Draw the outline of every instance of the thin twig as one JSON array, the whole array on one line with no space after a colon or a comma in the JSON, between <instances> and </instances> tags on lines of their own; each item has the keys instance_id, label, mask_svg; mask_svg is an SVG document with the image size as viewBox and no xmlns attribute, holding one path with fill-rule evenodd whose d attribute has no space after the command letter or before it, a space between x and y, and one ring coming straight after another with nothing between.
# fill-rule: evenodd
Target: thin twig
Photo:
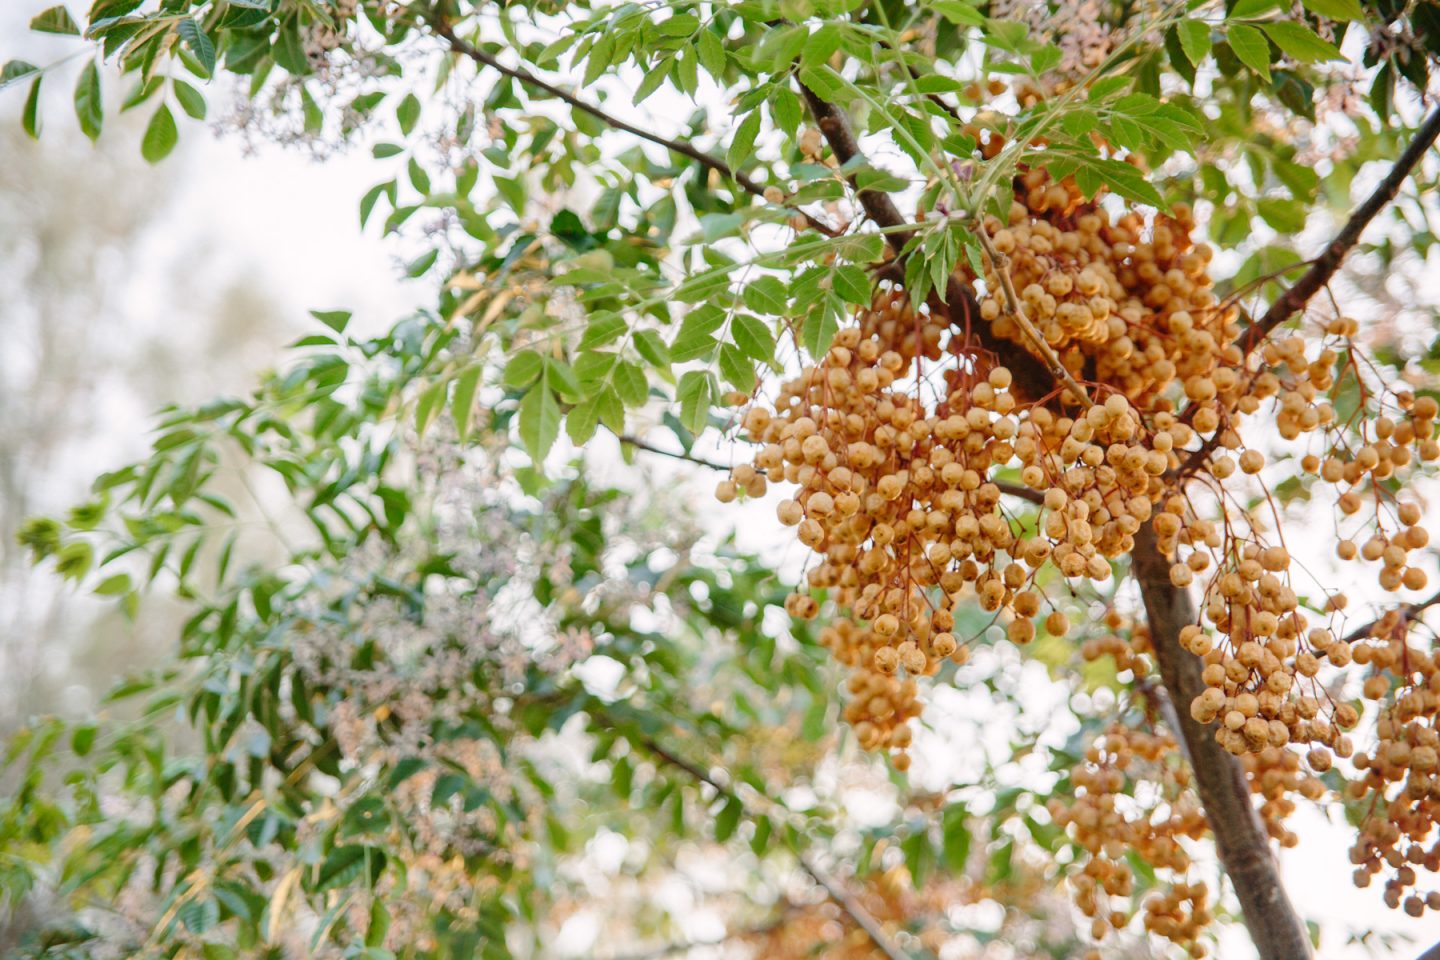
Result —
<instances>
[{"instance_id":1,"label":"thin twig","mask_svg":"<svg viewBox=\"0 0 1440 960\"><path fill-rule=\"evenodd\" d=\"M667 450L629 434L620 434L616 436L621 443L649 453L687 462L718 471L728 472L733 468L722 463L686 453ZM993 481L1002 493L1038 505L1044 505L1044 496L1042 492L1020 485L1002 481Z\"/></svg>"},{"instance_id":2,"label":"thin twig","mask_svg":"<svg viewBox=\"0 0 1440 960\"><path fill-rule=\"evenodd\" d=\"M732 468L724 464L687 453L670 451L653 445L639 438L629 434L616 435L621 443L646 452L687 462L719 471L729 472Z\"/></svg>"},{"instance_id":3,"label":"thin twig","mask_svg":"<svg viewBox=\"0 0 1440 960\"><path fill-rule=\"evenodd\" d=\"M594 117L611 128L626 132L696 161L705 167L733 180L743 189L754 196L764 198L765 189L742 172L734 169L722 159L697 148L687 141L668 138L625 121L612 115L522 68L509 67L492 55L458 37L449 22L437 17L431 20L432 29L449 44L451 50L526 85L545 92ZM799 208L794 208L813 229L829 237L840 236L840 231Z\"/></svg>"},{"instance_id":4,"label":"thin twig","mask_svg":"<svg viewBox=\"0 0 1440 960\"><path fill-rule=\"evenodd\" d=\"M1400 617L1398 625L1408 624L1426 609L1440 603L1440 591L1426 598L1394 609L1390 613L1398 613ZM1371 635L1371 631L1388 615L1388 613L1353 630L1342 639L1347 644L1356 642Z\"/></svg>"},{"instance_id":5,"label":"thin twig","mask_svg":"<svg viewBox=\"0 0 1440 960\"><path fill-rule=\"evenodd\" d=\"M1440 107L1430 114L1416 131L1415 136L1374 191L1351 215L1340 231L1300 279L1272 304L1265 314L1245 331L1236 343L1247 355L1258 346L1272 330L1303 309L1313 295L1329 282L1350 250L1357 244L1363 231L1380 211L1395 198L1403 182L1440 135Z\"/></svg>"},{"instance_id":6,"label":"thin twig","mask_svg":"<svg viewBox=\"0 0 1440 960\"><path fill-rule=\"evenodd\" d=\"M1012 318L1042 357L1051 374L1088 409L1094 405L1089 396L1064 366L1057 355L1025 314L1009 271L1009 257L996 249L983 223L977 223L976 235L1000 278L1001 287Z\"/></svg>"},{"instance_id":7,"label":"thin twig","mask_svg":"<svg viewBox=\"0 0 1440 960\"><path fill-rule=\"evenodd\" d=\"M851 919L889 960L912 960L909 956L894 943L867 909L805 852L793 850L797 860L802 868ZM748 807L738 795L708 772L692 762L677 755L647 736L628 739L662 761L684 772L693 779L709 786L729 802L737 803L748 814Z\"/></svg>"}]
</instances>

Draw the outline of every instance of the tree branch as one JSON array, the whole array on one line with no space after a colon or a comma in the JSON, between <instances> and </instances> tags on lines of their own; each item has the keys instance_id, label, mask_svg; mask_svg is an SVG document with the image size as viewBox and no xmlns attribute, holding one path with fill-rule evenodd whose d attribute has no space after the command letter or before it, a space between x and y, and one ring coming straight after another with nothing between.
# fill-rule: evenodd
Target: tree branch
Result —
<instances>
[{"instance_id":1,"label":"tree branch","mask_svg":"<svg viewBox=\"0 0 1440 960\"><path fill-rule=\"evenodd\" d=\"M621 443L649 453L687 462L718 471L728 472L733 468L715 461L685 453L670 451L651 444L630 434L620 434L616 436ZM1044 493L1021 485L1000 481L993 481L1002 493L1038 505L1044 505Z\"/></svg>"},{"instance_id":2,"label":"tree branch","mask_svg":"<svg viewBox=\"0 0 1440 960\"><path fill-rule=\"evenodd\" d=\"M1340 231L1300 279L1272 304L1265 314L1242 334L1237 344L1247 355L1261 343L1274 328L1285 322L1304 308L1312 296L1329 282L1350 250L1357 244L1363 231L1380 211L1395 198L1403 182L1440 135L1440 107L1430 114L1416 131L1415 136L1374 191L1351 215Z\"/></svg>"},{"instance_id":3,"label":"tree branch","mask_svg":"<svg viewBox=\"0 0 1440 960\"><path fill-rule=\"evenodd\" d=\"M1400 613L1400 620L1398 625L1407 624L1426 609L1440 603L1440 591L1422 600L1401 606L1394 611ZM1348 644L1356 642L1371 635L1371 633L1384 617L1383 615L1351 631L1342 639Z\"/></svg>"},{"instance_id":4,"label":"tree branch","mask_svg":"<svg viewBox=\"0 0 1440 960\"><path fill-rule=\"evenodd\" d=\"M1081 405L1087 409L1094 405L1089 396L1070 374L1054 351L1025 314L1009 270L1009 258L996 249L983 223L978 223L976 233L999 278L1004 296L1012 318L1029 340L1046 365L1052 377L1074 395Z\"/></svg>"},{"instance_id":5,"label":"tree branch","mask_svg":"<svg viewBox=\"0 0 1440 960\"><path fill-rule=\"evenodd\" d=\"M757 197L764 198L764 188L742 172L734 169L722 159L699 149L686 141L665 137L620 119L521 68L507 66L494 56L458 37L450 23L436 16L429 21L435 33L446 40L451 50L532 88L542 91L594 117L611 128L631 134L693 160L705 167L733 180L745 191ZM840 231L799 208L794 208L812 228L829 237L840 236Z\"/></svg>"},{"instance_id":6,"label":"tree branch","mask_svg":"<svg viewBox=\"0 0 1440 960\"><path fill-rule=\"evenodd\" d=\"M834 878L825 871L804 851L792 850L801 867L851 919L889 960L912 960L905 952L895 945L871 914ZM659 760L685 773L698 782L710 786L719 796L739 805L749 818L754 819L744 801L730 788L693 762L674 753L648 736L631 737L627 735L627 739ZM596 717L603 723L609 725L608 718Z\"/></svg>"},{"instance_id":7,"label":"tree branch","mask_svg":"<svg viewBox=\"0 0 1440 960\"><path fill-rule=\"evenodd\" d=\"M658 447L630 434L617 434L617 438L624 444L646 452L687 462L718 471L731 471L731 467L721 463L681 452L674 452Z\"/></svg>"},{"instance_id":8,"label":"tree branch","mask_svg":"<svg viewBox=\"0 0 1440 960\"><path fill-rule=\"evenodd\" d=\"M1055 389L1055 381L1045 364L1020 344L995 336L987 323L981 322L978 304L972 290L956 280L952 274L947 280L944 298L933 292L928 301L931 310L947 319L952 328L974 336L984 350L994 356L1011 371L1014 391L1022 398L1034 401L1047 396ZM895 257L892 267L899 268L898 277L903 278L904 249L915 235L914 223L902 215L889 195L879 191L861 189L852 174L849 181L868 217L880 227L887 228L886 239ZM847 116L841 108L826 101L800 82L800 88L811 113L841 166L864 157Z\"/></svg>"},{"instance_id":9,"label":"tree branch","mask_svg":"<svg viewBox=\"0 0 1440 960\"><path fill-rule=\"evenodd\" d=\"M1189 704L1204 691L1201 660L1179 645L1180 629L1199 620L1190 591L1171 585L1168 560L1161 554L1151 523L1144 524L1136 534L1131 566L1139 582L1159 670L1179 726L1176 731L1190 757L1198 794L1215 839L1216 850L1240 902L1245 923L1262 960L1303 960L1312 956L1307 929L1286 896L1268 837L1251 801L1251 794L1241 763L1216 741L1212 726L1194 721Z\"/></svg>"}]
</instances>

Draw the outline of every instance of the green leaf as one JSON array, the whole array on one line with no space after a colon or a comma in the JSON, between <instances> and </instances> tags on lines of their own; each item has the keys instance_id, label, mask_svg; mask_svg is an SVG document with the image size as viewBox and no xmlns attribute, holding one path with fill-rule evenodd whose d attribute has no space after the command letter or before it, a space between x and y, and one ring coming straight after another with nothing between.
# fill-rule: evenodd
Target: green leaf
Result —
<instances>
[{"instance_id":1,"label":"green leaf","mask_svg":"<svg viewBox=\"0 0 1440 960\"><path fill-rule=\"evenodd\" d=\"M1294 234L1303 230L1307 219L1307 210L1305 205L1293 200L1274 198L1262 198L1256 202L1256 210L1266 223L1278 232L1284 234Z\"/></svg>"},{"instance_id":2,"label":"green leaf","mask_svg":"<svg viewBox=\"0 0 1440 960\"><path fill-rule=\"evenodd\" d=\"M521 402L518 418L520 439L536 464L541 464L558 437L561 417L560 409L548 382L548 376L543 375L538 383L532 387Z\"/></svg>"},{"instance_id":3,"label":"green leaf","mask_svg":"<svg viewBox=\"0 0 1440 960\"><path fill-rule=\"evenodd\" d=\"M872 300L870 276L863 268L852 264L837 267L832 276L832 288L844 300L849 303L862 306L868 306Z\"/></svg>"},{"instance_id":4,"label":"green leaf","mask_svg":"<svg viewBox=\"0 0 1440 960\"><path fill-rule=\"evenodd\" d=\"M189 899L177 910L177 916L186 929L193 934L200 935L214 928L219 922L220 913L218 901L211 897Z\"/></svg>"},{"instance_id":5,"label":"green leaf","mask_svg":"<svg viewBox=\"0 0 1440 960\"><path fill-rule=\"evenodd\" d=\"M694 34L700 25L699 17L692 13L677 13L658 25L660 33L665 36L674 37L688 37Z\"/></svg>"},{"instance_id":6,"label":"green leaf","mask_svg":"<svg viewBox=\"0 0 1440 960\"><path fill-rule=\"evenodd\" d=\"M334 848L321 865L315 880L314 889L318 894L350 884L360 876L368 860L373 874L377 866L383 866L385 854L377 849L361 845L347 845Z\"/></svg>"},{"instance_id":7,"label":"green leaf","mask_svg":"<svg viewBox=\"0 0 1440 960\"><path fill-rule=\"evenodd\" d=\"M690 311L686 316L670 348L671 360L681 363L701 357L709 353L717 342L712 334L724 324L725 312L712 304L707 304Z\"/></svg>"},{"instance_id":8,"label":"green leaf","mask_svg":"<svg viewBox=\"0 0 1440 960\"><path fill-rule=\"evenodd\" d=\"M626 407L637 407L643 405L648 395L648 384L643 371L638 365L629 361L621 360L614 367L613 382L618 395Z\"/></svg>"},{"instance_id":9,"label":"green leaf","mask_svg":"<svg viewBox=\"0 0 1440 960\"><path fill-rule=\"evenodd\" d=\"M97 585L94 591L96 595L105 596L116 596L129 592L132 586L131 577L126 572L110 576Z\"/></svg>"},{"instance_id":10,"label":"green leaf","mask_svg":"<svg viewBox=\"0 0 1440 960\"><path fill-rule=\"evenodd\" d=\"M442 409L447 390L447 383L444 379L432 383L422 391L417 399L415 413L415 421L417 433L423 437L429 426Z\"/></svg>"},{"instance_id":11,"label":"green leaf","mask_svg":"<svg viewBox=\"0 0 1440 960\"><path fill-rule=\"evenodd\" d=\"M578 447L586 443L594 434L598 426L600 411L600 398L597 394L583 400L570 409L566 417L566 431L572 443Z\"/></svg>"},{"instance_id":12,"label":"green leaf","mask_svg":"<svg viewBox=\"0 0 1440 960\"><path fill-rule=\"evenodd\" d=\"M388 787L392 790L402 783L422 770L429 766L429 761L423 758L414 756L407 756L399 760L392 769L388 781Z\"/></svg>"},{"instance_id":13,"label":"green leaf","mask_svg":"<svg viewBox=\"0 0 1440 960\"><path fill-rule=\"evenodd\" d=\"M44 33L80 36L81 31L74 20L62 4L49 8L32 18L29 25L31 30Z\"/></svg>"},{"instance_id":14,"label":"green leaf","mask_svg":"<svg viewBox=\"0 0 1440 960\"><path fill-rule=\"evenodd\" d=\"M753 110L746 115L733 135L727 154L727 163L732 171L739 171L750 156L760 129L761 118L758 110Z\"/></svg>"},{"instance_id":15,"label":"green leaf","mask_svg":"<svg viewBox=\"0 0 1440 960\"><path fill-rule=\"evenodd\" d=\"M421 105L419 99L411 92L405 96L396 107L396 114L402 133L408 136L414 128L421 111Z\"/></svg>"},{"instance_id":16,"label":"green leaf","mask_svg":"<svg viewBox=\"0 0 1440 960\"><path fill-rule=\"evenodd\" d=\"M709 411L713 395L713 378L705 371L688 371L681 379L677 387L676 398L681 407L680 418L681 425L693 434L699 435L708 423Z\"/></svg>"},{"instance_id":17,"label":"green leaf","mask_svg":"<svg viewBox=\"0 0 1440 960\"><path fill-rule=\"evenodd\" d=\"M343 333L352 316L352 312L348 310L331 310L327 311L311 310L310 315L337 333Z\"/></svg>"},{"instance_id":18,"label":"green leaf","mask_svg":"<svg viewBox=\"0 0 1440 960\"><path fill-rule=\"evenodd\" d=\"M780 315L785 312L788 298L784 283L776 276L763 276L746 286L742 293L742 298L747 307L761 314Z\"/></svg>"},{"instance_id":19,"label":"green leaf","mask_svg":"<svg viewBox=\"0 0 1440 960\"><path fill-rule=\"evenodd\" d=\"M0 90L22 78L41 72L38 67L25 61L14 59L6 62L0 70Z\"/></svg>"},{"instance_id":20,"label":"green leaf","mask_svg":"<svg viewBox=\"0 0 1440 960\"><path fill-rule=\"evenodd\" d=\"M82 757L90 752L95 740L97 729L92 723L77 727L73 732L71 738L71 747L75 754Z\"/></svg>"},{"instance_id":21,"label":"green leaf","mask_svg":"<svg viewBox=\"0 0 1440 960\"><path fill-rule=\"evenodd\" d=\"M755 388L755 374L753 362L735 345L727 343L722 345L719 352L719 366L722 376L739 390L748 393Z\"/></svg>"},{"instance_id":22,"label":"green leaf","mask_svg":"<svg viewBox=\"0 0 1440 960\"><path fill-rule=\"evenodd\" d=\"M743 811L743 807L739 801L732 796L721 808L715 818L715 838L717 842L725 842L735 833Z\"/></svg>"},{"instance_id":23,"label":"green leaf","mask_svg":"<svg viewBox=\"0 0 1440 960\"><path fill-rule=\"evenodd\" d=\"M1156 188L1145 179L1144 174L1132 165L1116 160L1102 159L1088 161L1077 170L1077 183L1086 191L1085 175L1091 175L1119 195L1136 202L1163 208L1164 201Z\"/></svg>"},{"instance_id":24,"label":"green leaf","mask_svg":"<svg viewBox=\"0 0 1440 960\"><path fill-rule=\"evenodd\" d=\"M184 18L177 26L178 35L195 56L208 75L213 75L216 59L214 43L196 21Z\"/></svg>"},{"instance_id":25,"label":"green leaf","mask_svg":"<svg viewBox=\"0 0 1440 960\"><path fill-rule=\"evenodd\" d=\"M700 63L709 74L718 79L722 77L726 64L726 54L723 42L713 29L706 29L700 32L697 44L697 51Z\"/></svg>"},{"instance_id":26,"label":"green leaf","mask_svg":"<svg viewBox=\"0 0 1440 960\"><path fill-rule=\"evenodd\" d=\"M732 319L730 329L731 338L744 355L759 362L768 363L774 359L775 349L775 338L770 328L762 321L748 314L740 313Z\"/></svg>"},{"instance_id":27,"label":"green leaf","mask_svg":"<svg viewBox=\"0 0 1440 960\"><path fill-rule=\"evenodd\" d=\"M1252 18L1263 14L1280 5L1281 0L1237 0L1227 16L1227 20L1234 20Z\"/></svg>"},{"instance_id":28,"label":"green leaf","mask_svg":"<svg viewBox=\"0 0 1440 960\"><path fill-rule=\"evenodd\" d=\"M166 157L174 148L178 139L178 133L173 115L167 106L162 104L153 116L147 126L142 139L141 149L142 157L149 163L157 163Z\"/></svg>"},{"instance_id":29,"label":"green leaf","mask_svg":"<svg viewBox=\"0 0 1440 960\"><path fill-rule=\"evenodd\" d=\"M812 358L818 359L826 353L834 336L838 329L838 317L843 307L838 297L831 291L825 295L806 317L802 330L802 344Z\"/></svg>"},{"instance_id":30,"label":"green leaf","mask_svg":"<svg viewBox=\"0 0 1440 960\"><path fill-rule=\"evenodd\" d=\"M952 802L946 806L942 819L943 845L942 850L945 865L950 872L957 875L963 874L968 861L972 838L967 822L966 810L962 804Z\"/></svg>"},{"instance_id":31,"label":"green leaf","mask_svg":"<svg viewBox=\"0 0 1440 960\"><path fill-rule=\"evenodd\" d=\"M474 401L482 371L481 367L477 365L468 368L457 376L451 404L452 417L456 425L458 436L462 442L468 441L470 424L474 408Z\"/></svg>"},{"instance_id":32,"label":"green leaf","mask_svg":"<svg viewBox=\"0 0 1440 960\"><path fill-rule=\"evenodd\" d=\"M87 62L78 79L74 94L74 104L77 117L81 129L90 140L94 141L99 137L103 123L103 109L100 77L96 62L92 60Z\"/></svg>"},{"instance_id":33,"label":"green leaf","mask_svg":"<svg viewBox=\"0 0 1440 960\"><path fill-rule=\"evenodd\" d=\"M973 26L978 27L985 25L986 19L982 13L973 6L961 0L933 0L928 5L934 9L944 18L953 25L965 27Z\"/></svg>"},{"instance_id":34,"label":"green leaf","mask_svg":"<svg viewBox=\"0 0 1440 960\"><path fill-rule=\"evenodd\" d=\"M1256 27L1241 23L1233 23L1228 27L1227 36L1228 43L1238 59L1246 66L1261 76L1268 82L1270 78L1270 49L1263 33Z\"/></svg>"},{"instance_id":35,"label":"green leaf","mask_svg":"<svg viewBox=\"0 0 1440 960\"><path fill-rule=\"evenodd\" d=\"M207 112L207 104L202 94L191 85L179 79L172 79L172 88L178 102L184 112L193 119L204 120Z\"/></svg>"},{"instance_id":36,"label":"green leaf","mask_svg":"<svg viewBox=\"0 0 1440 960\"><path fill-rule=\"evenodd\" d=\"M914 889L922 888L927 878L934 859L934 850L925 831L917 831L904 839L901 843L901 849L904 854L912 885Z\"/></svg>"},{"instance_id":37,"label":"green leaf","mask_svg":"<svg viewBox=\"0 0 1440 960\"><path fill-rule=\"evenodd\" d=\"M22 130L33 139L38 139L40 129L38 114L38 100L43 74L36 77L30 86L22 112Z\"/></svg>"},{"instance_id":38,"label":"green leaf","mask_svg":"<svg viewBox=\"0 0 1440 960\"><path fill-rule=\"evenodd\" d=\"M1305 8L1321 16L1332 20L1343 21L1358 20L1363 19L1363 12L1360 5L1359 0L1301 0Z\"/></svg>"},{"instance_id":39,"label":"green leaf","mask_svg":"<svg viewBox=\"0 0 1440 960\"><path fill-rule=\"evenodd\" d=\"M540 375L544 367L544 360L536 351L527 349L516 353L506 366L502 380L505 386L514 389L526 387Z\"/></svg>"},{"instance_id":40,"label":"green leaf","mask_svg":"<svg viewBox=\"0 0 1440 960\"><path fill-rule=\"evenodd\" d=\"M1212 44L1210 24L1195 20L1183 20L1175 26L1183 52L1193 65L1198 66L1210 52Z\"/></svg>"},{"instance_id":41,"label":"green leaf","mask_svg":"<svg viewBox=\"0 0 1440 960\"><path fill-rule=\"evenodd\" d=\"M1321 38L1308 27L1303 24L1292 21L1277 21L1260 24L1266 33L1287 55L1302 63L1313 63L1341 59L1341 51L1333 44Z\"/></svg>"},{"instance_id":42,"label":"green leaf","mask_svg":"<svg viewBox=\"0 0 1440 960\"><path fill-rule=\"evenodd\" d=\"M671 358L669 348L657 332L649 329L644 329L633 332L632 340L640 356L653 366L660 368L666 368L671 364Z\"/></svg>"},{"instance_id":43,"label":"green leaf","mask_svg":"<svg viewBox=\"0 0 1440 960\"><path fill-rule=\"evenodd\" d=\"M793 136L799 128L803 115L803 108L799 98L788 88L777 86L773 91L770 98L771 117L777 128Z\"/></svg>"},{"instance_id":44,"label":"green leaf","mask_svg":"<svg viewBox=\"0 0 1440 960\"><path fill-rule=\"evenodd\" d=\"M604 345L622 336L628 327L627 321L622 315L613 311L604 311L593 314L579 345L580 350L590 349Z\"/></svg>"}]
</instances>

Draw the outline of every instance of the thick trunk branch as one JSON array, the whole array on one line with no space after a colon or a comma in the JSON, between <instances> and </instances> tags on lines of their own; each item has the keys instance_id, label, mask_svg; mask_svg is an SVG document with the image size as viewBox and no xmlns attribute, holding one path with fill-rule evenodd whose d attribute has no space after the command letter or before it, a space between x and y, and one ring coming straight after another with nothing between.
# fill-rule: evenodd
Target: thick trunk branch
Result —
<instances>
[{"instance_id":1,"label":"thick trunk branch","mask_svg":"<svg viewBox=\"0 0 1440 960\"><path fill-rule=\"evenodd\" d=\"M1168 560L1160 553L1152 527L1147 522L1136 535L1132 563L1146 609L1156 659L1180 729L1175 731L1191 758L1196 787L1215 840L1217 853L1241 904L1244 920L1262 960L1304 960L1312 955L1306 927L1286 896L1269 840L1252 803L1242 764L1216 741L1213 726L1193 720L1189 705L1204 689L1201 660L1179 646L1181 628L1199 621L1190 591L1171 585Z\"/></svg>"}]
</instances>

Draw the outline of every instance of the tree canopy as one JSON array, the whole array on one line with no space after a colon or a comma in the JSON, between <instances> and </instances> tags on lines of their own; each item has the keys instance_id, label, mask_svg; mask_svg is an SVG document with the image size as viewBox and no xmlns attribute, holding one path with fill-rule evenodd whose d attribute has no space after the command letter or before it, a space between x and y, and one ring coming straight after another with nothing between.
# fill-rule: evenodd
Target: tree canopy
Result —
<instances>
[{"instance_id":1,"label":"tree canopy","mask_svg":"<svg viewBox=\"0 0 1440 960\"><path fill-rule=\"evenodd\" d=\"M25 132L40 137L43 87L71 82L80 130L99 138L112 105L149 114L138 150L154 164L218 110L256 136L324 151L368 148L383 178L357 199L359 224L392 237L435 303L374 337L353 333L351 310L315 310L313 328L249 394L160 412L150 454L97 477L90 500L20 531L36 561L133 615L152 593L184 608L168 667L120 680L96 718L39 718L9 739L0 820L0 904L46 906L20 937L22 956L552 956L564 921L600 903L602 957L733 947L766 956L1036 956L1208 955L1225 927L1241 924L1264 960L1311 956L1325 904L1289 902L1276 864L1303 805L1347 821L1355 885L1414 918L1440 907L1440 660L1430 610L1440 330L1417 280L1431 265L1439 110L1430 105L1430 69L1440 56L1440 4L1426 0L1126 0L678 0L614 4L444 0L98 0L36 13L31 29L72 38L74 53L54 64L4 63ZM617 457L714 474L714 505L693 503L653 474L606 482ZM773 515L804 567L748 552L716 529ZM677 940L685 909L666 891L685 876L721 919L714 943ZM947 690L979 697L987 714L966 724L935 713ZM962 753L963 776L921 788L927 755ZM894 798L877 817L852 808L865 790Z\"/></svg>"}]
</instances>

